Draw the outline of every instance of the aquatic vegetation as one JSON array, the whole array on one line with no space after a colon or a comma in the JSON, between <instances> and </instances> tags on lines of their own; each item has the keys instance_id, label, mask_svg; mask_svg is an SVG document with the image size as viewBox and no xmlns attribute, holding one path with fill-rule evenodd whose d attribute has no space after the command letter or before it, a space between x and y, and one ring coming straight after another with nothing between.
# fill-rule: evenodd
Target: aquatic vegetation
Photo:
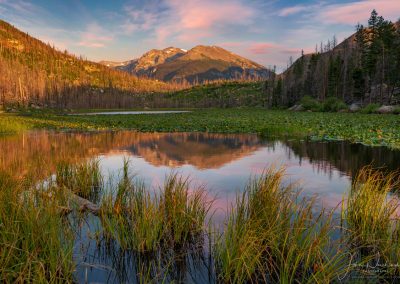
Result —
<instances>
[{"instance_id":1,"label":"aquatic vegetation","mask_svg":"<svg viewBox=\"0 0 400 284\"><path fill-rule=\"evenodd\" d=\"M3 134L7 134L24 131L24 130L28 129L28 127L23 121L14 119L15 118L11 115L6 115L8 116L2 115L0 112L0 135Z\"/></svg>"},{"instance_id":2,"label":"aquatic vegetation","mask_svg":"<svg viewBox=\"0 0 400 284\"><path fill-rule=\"evenodd\" d=\"M148 115L135 115L133 120L131 115L118 115L108 116L104 115L86 116L57 115L53 113L32 113L27 116L18 116L6 114L0 114L0 121L5 118L9 118L16 123L26 125L27 129L40 128L62 130L115 130L128 129L146 132L187 132L240 133L254 133L279 136L286 135L304 138L309 137L316 140L344 140L371 145L381 145L393 148L400 148L400 121L397 115L385 115L353 113L323 113L295 112L272 110L267 110L260 108L250 109L216 109L196 110L189 113Z\"/></svg>"},{"instance_id":3,"label":"aquatic vegetation","mask_svg":"<svg viewBox=\"0 0 400 284\"><path fill-rule=\"evenodd\" d=\"M95 202L98 201L98 195L103 183L103 179L101 173L100 167L99 160L92 160L74 165L64 162L58 164L56 171L56 182L59 187L63 187L70 190L76 194L82 197L90 200Z\"/></svg>"},{"instance_id":4,"label":"aquatic vegetation","mask_svg":"<svg viewBox=\"0 0 400 284\"><path fill-rule=\"evenodd\" d=\"M270 169L257 178L252 180L243 193L238 196L236 203L231 210L221 238L217 240L215 248L215 255L219 274L222 281L230 283L242 283L248 281L256 282L311 283L317 282L326 283L336 278L343 267L343 260L338 251L333 251L330 236L332 229L331 214L325 215L323 210L316 215L312 212L313 206L313 201L304 199L298 200L298 195L291 185L282 187L282 179L285 172L281 169L277 171Z\"/></svg>"},{"instance_id":5,"label":"aquatic vegetation","mask_svg":"<svg viewBox=\"0 0 400 284\"><path fill-rule=\"evenodd\" d=\"M386 175L371 168L362 169L354 181L348 199L343 204L341 226L334 219L334 212L317 206L315 197L301 197L301 191L293 184L284 183L285 169L267 169L261 175L251 178L243 191L237 194L236 201L230 205L225 221L220 227L212 221L212 202L203 188L192 188L188 179L174 173L166 177L164 185L157 191L152 191L131 174L129 160L125 160L121 173L117 180L111 178L105 183L97 159L73 165L62 163L57 168L56 177L37 183L21 182L4 173L0 175L0 280L4 282L73 282L76 264L72 254L76 234L80 233L82 221L95 220L98 225L93 231L84 231L97 245L97 250L104 251L113 259L113 269L133 270L138 282L148 282L184 280L188 271L201 267L207 270L207 282L242 283L246 282L267 283L328 283L360 272L350 264L379 263L380 259L388 263L398 263L400 252L400 222L396 214L398 200L389 197L396 183L395 175ZM71 207L71 198L78 195L98 203L99 214L75 214L79 208ZM372 275L378 279L398 275L398 267L394 266ZM117 279L131 280L131 271ZM339 227L342 233L339 239L333 237Z\"/></svg>"},{"instance_id":6,"label":"aquatic vegetation","mask_svg":"<svg viewBox=\"0 0 400 284\"><path fill-rule=\"evenodd\" d=\"M74 268L74 264L72 260L72 235L60 214L60 203L57 199L40 197L28 192L29 188L18 183L5 174L0 172L0 278L0 282L11 283L21 283L25 282L38 283L50 282L54 283L61 282L72 282L72 275Z\"/></svg>"},{"instance_id":7,"label":"aquatic vegetation","mask_svg":"<svg viewBox=\"0 0 400 284\"><path fill-rule=\"evenodd\" d=\"M367 246L378 245L379 240L387 239L390 235L392 219L398 206L395 200L389 200L388 196L392 189L393 185L393 177L385 175L370 168L365 168L359 172L353 183L347 201L347 205L344 214L348 225L353 234L357 239L355 241Z\"/></svg>"},{"instance_id":8,"label":"aquatic vegetation","mask_svg":"<svg viewBox=\"0 0 400 284\"><path fill-rule=\"evenodd\" d=\"M345 235L348 239L349 245L356 248L358 253L357 257L362 261L371 262L373 267L380 263L386 265L381 269L384 270L383 277L400 272L397 264L399 260L400 252L400 220L398 214L399 203L397 199L389 197L393 189L399 185L394 173L385 175L381 172L375 170L370 167L365 167L359 173L353 182L351 190L348 197L346 207L342 209L342 215L345 231Z\"/></svg>"},{"instance_id":9,"label":"aquatic vegetation","mask_svg":"<svg viewBox=\"0 0 400 284\"><path fill-rule=\"evenodd\" d=\"M128 161L124 162L123 176L116 189L104 197L101 209L101 218L106 238L116 239L123 249L132 249L140 252L155 251L165 244L171 244L175 246L184 246L190 243L199 242L205 232L204 223L211 205L206 199L205 191L201 189L190 189L190 183L176 174L169 175L164 186L160 189L160 193L150 194L143 184L134 181L128 174Z\"/></svg>"}]
</instances>

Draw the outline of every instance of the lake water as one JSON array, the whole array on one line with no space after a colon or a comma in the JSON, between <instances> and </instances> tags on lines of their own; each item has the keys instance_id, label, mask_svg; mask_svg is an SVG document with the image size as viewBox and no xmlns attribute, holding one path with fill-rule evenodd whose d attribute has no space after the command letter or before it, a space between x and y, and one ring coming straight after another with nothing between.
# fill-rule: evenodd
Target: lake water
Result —
<instances>
[{"instance_id":1,"label":"lake water","mask_svg":"<svg viewBox=\"0 0 400 284\"><path fill-rule=\"evenodd\" d=\"M318 195L319 203L330 209L338 205L349 188L353 177L362 166L369 165L395 170L400 169L400 151L395 151L382 147L371 147L345 142L319 142L284 139L274 140L262 139L255 135L195 133L141 133L129 131L113 132L67 133L39 131L13 136L0 136L0 169L7 169L19 177L32 176L39 179L47 177L54 172L57 164L61 161L77 162L91 158L99 158L104 175L117 174L122 167L124 158L129 158L132 166L131 170L150 188L156 189L163 184L165 177L173 171L191 178L192 186L205 186L210 198L217 197L214 206L215 211L214 220L219 223L224 219L227 208L234 199L237 192L243 189L250 177L259 174L266 168L272 166L283 166L287 169L285 182L297 182L302 189L304 195ZM93 282L131 282L135 274L133 256L121 256L115 251L111 254L101 254L93 241L87 239L87 232L97 225L96 220L92 219L82 226L82 230L76 241L75 258L78 264L76 276L80 283L87 279ZM206 267L199 265L191 282L203 283L204 273L200 272ZM116 265L124 266L125 271L121 274Z\"/></svg>"},{"instance_id":2,"label":"lake water","mask_svg":"<svg viewBox=\"0 0 400 284\"><path fill-rule=\"evenodd\" d=\"M96 112L84 113L68 114L71 115L77 115L81 116L94 115L130 115L149 114L167 114L186 113L191 111L110 111L108 112Z\"/></svg>"}]
</instances>

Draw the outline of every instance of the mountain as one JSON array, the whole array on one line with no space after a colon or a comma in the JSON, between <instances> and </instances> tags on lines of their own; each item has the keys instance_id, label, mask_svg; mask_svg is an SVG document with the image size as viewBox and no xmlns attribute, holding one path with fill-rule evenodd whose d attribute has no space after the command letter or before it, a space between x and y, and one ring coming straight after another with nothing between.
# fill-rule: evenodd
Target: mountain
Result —
<instances>
[{"instance_id":1,"label":"mountain","mask_svg":"<svg viewBox=\"0 0 400 284\"><path fill-rule=\"evenodd\" d=\"M101 64L89 61L81 57L74 56L66 51L62 52L57 50L53 47L38 40L19 30L8 23L0 20L0 107L6 105L22 105L37 104L58 107L121 107L135 106L142 98L136 98L137 94L163 92L176 89L176 87L154 80L140 79L125 72L110 69Z\"/></svg>"},{"instance_id":2,"label":"mountain","mask_svg":"<svg viewBox=\"0 0 400 284\"><path fill-rule=\"evenodd\" d=\"M108 63L102 60L102 63L116 69L125 71L140 77L152 78L163 81L184 82L186 81L191 83L217 80L222 79L236 79L240 78L263 79L270 77L271 72L263 66L242 57L217 46L207 46L199 45L187 51L176 47L169 47L162 50L153 49L137 59L124 63Z\"/></svg>"},{"instance_id":3,"label":"mountain","mask_svg":"<svg viewBox=\"0 0 400 284\"><path fill-rule=\"evenodd\" d=\"M309 96L323 102L326 98L334 97L349 103L359 103L364 105L369 103L390 104L400 103L400 54L400 21L393 24L383 20L381 28L366 27L353 34L338 45L334 44L334 40L327 43L322 49L310 54L305 54L295 61L288 69L278 76L274 76L268 81L267 94L269 106L285 105L290 106L296 104L305 96Z\"/></svg>"}]
</instances>

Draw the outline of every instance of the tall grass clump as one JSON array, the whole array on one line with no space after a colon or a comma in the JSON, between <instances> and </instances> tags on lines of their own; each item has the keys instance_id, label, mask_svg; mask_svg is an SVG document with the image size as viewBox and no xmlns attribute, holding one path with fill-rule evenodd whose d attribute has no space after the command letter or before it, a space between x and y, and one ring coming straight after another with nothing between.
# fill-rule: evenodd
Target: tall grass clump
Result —
<instances>
[{"instance_id":1,"label":"tall grass clump","mask_svg":"<svg viewBox=\"0 0 400 284\"><path fill-rule=\"evenodd\" d=\"M205 219L210 209L211 203L206 200L206 193L204 189L200 188L195 189L191 192L190 187L190 183L188 179L182 177L177 174L171 174L165 181L163 189L161 190L160 209L164 211L164 221L166 225L168 238L176 244L180 245L189 241L193 241L200 237L204 230Z\"/></svg>"},{"instance_id":2,"label":"tall grass clump","mask_svg":"<svg viewBox=\"0 0 400 284\"><path fill-rule=\"evenodd\" d=\"M58 187L63 187L70 190L76 194L84 198L88 199L92 201L98 201L99 193L100 189L102 188L103 180L101 172L99 160L89 160L91 161L84 162L80 164L61 163L57 165L56 174L56 179Z\"/></svg>"},{"instance_id":3,"label":"tall grass clump","mask_svg":"<svg viewBox=\"0 0 400 284\"><path fill-rule=\"evenodd\" d=\"M102 204L102 212L101 217L103 230L107 239L113 239L117 241L121 248L125 250L130 249L141 252L157 250L160 246L161 239L163 234L164 227L162 215L159 209L159 199L152 197L142 184L131 182L124 179L117 186L118 190L116 193L112 191L104 197Z\"/></svg>"},{"instance_id":4,"label":"tall grass clump","mask_svg":"<svg viewBox=\"0 0 400 284\"><path fill-rule=\"evenodd\" d=\"M0 173L0 282L9 283L44 283L73 282L72 274L74 269L72 257L72 240L71 233L60 214L60 203L56 197L56 193L48 191L47 198L40 197L30 189L14 181L4 173Z\"/></svg>"},{"instance_id":5,"label":"tall grass clump","mask_svg":"<svg viewBox=\"0 0 400 284\"><path fill-rule=\"evenodd\" d=\"M382 240L386 239L391 235L392 219L398 206L397 201L387 198L393 186L393 177L384 175L382 172L367 167L360 170L353 183L347 201L347 207L343 215L352 235L357 243L364 245L376 246Z\"/></svg>"},{"instance_id":6,"label":"tall grass clump","mask_svg":"<svg viewBox=\"0 0 400 284\"><path fill-rule=\"evenodd\" d=\"M393 264L399 263L400 259L400 222L398 214L399 203L398 199L391 196L391 191L399 184L395 173L389 174L385 174L368 166L360 170L353 182L347 201L347 207L342 210L342 217L343 221L346 225L346 236L351 247L357 247L359 259L367 259L367 261L373 261L375 265L384 262L390 266L385 267L384 277L393 273L399 273L399 267Z\"/></svg>"},{"instance_id":7,"label":"tall grass clump","mask_svg":"<svg viewBox=\"0 0 400 284\"><path fill-rule=\"evenodd\" d=\"M169 176L160 192L152 194L143 184L136 182L128 174L128 166L125 162L122 178L114 191L105 196L102 203L101 216L105 237L116 240L123 249L131 249L141 252L158 250L163 245L182 246L199 241L204 231L205 219L210 208L210 203L206 201L205 191L198 189L191 191L189 181L175 174Z\"/></svg>"},{"instance_id":8,"label":"tall grass clump","mask_svg":"<svg viewBox=\"0 0 400 284\"><path fill-rule=\"evenodd\" d=\"M312 210L314 202L311 200L299 199L298 193L292 185L283 186L282 181L284 174L284 169L276 170L270 169L262 174L259 178L251 180L242 195L238 197L231 210L222 235L216 242L215 247L216 269L221 281L230 283L255 282L265 282L298 283L331 281L341 270L343 263L338 253L333 251L330 241L331 225L331 214L327 214L323 211L316 214Z\"/></svg>"}]
</instances>

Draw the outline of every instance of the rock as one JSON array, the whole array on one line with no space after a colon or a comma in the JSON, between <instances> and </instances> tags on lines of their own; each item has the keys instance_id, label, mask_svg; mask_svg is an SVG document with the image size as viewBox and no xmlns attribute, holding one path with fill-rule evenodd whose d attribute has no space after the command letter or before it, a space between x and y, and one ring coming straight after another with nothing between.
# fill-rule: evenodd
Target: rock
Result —
<instances>
[{"instance_id":1,"label":"rock","mask_svg":"<svg viewBox=\"0 0 400 284\"><path fill-rule=\"evenodd\" d=\"M361 108L361 106L359 104L355 103L354 103L350 105L349 110L349 111L354 112L356 112L360 110Z\"/></svg>"},{"instance_id":2,"label":"rock","mask_svg":"<svg viewBox=\"0 0 400 284\"><path fill-rule=\"evenodd\" d=\"M287 110L292 111L303 111L304 109L305 108L301 105L295 105L291 107Z\"/></svg>"},{"instance_id":3,"label":"rock","mask_svg":"<svg viewBox=\"0 0 400 284\"><path fill-rule=\"evenodd\" d=\"M18 111L16 109L12 108L7 108L6 111L10 113L15 113Z\"/></svg>"},{"instance_id":4,"label":"rock","mask_svg":"<svg viewBox=\"0 0 400 284\"><path fill-rule=\"evenodd\" d=\"M386 106L384 105L377 109L377 113L386 114L393 113L395 109L395 107L393 106Z\"/></svg>"},{"instance_id":5,"label":"rock","mask_svg":"<svg viewBox=\"0 0 400 284\"><path fill-rule=\"evenodd\" d=\"M42 108L38 105L32 103L30 106L31 108L36 109L40 109Z\"/></svg>"}]
</instances>

